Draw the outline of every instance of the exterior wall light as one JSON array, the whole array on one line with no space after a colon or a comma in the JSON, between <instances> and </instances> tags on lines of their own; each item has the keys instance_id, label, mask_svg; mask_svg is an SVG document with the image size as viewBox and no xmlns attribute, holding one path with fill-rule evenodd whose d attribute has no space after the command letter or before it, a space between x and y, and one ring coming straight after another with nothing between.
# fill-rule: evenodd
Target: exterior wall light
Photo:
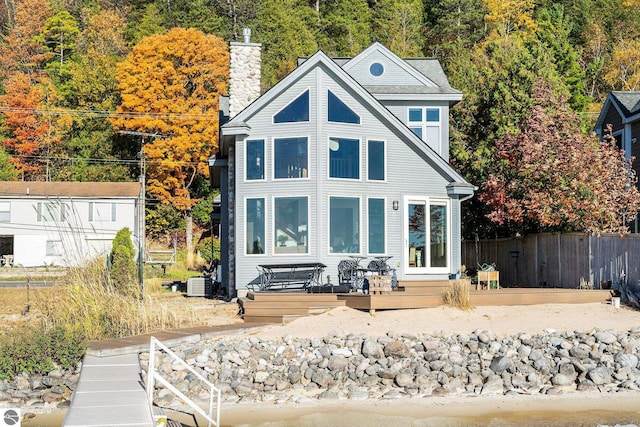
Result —
<instances>
[{"instance_id":1,"label":"exterior wall light","mask_svg":"<svg viewBox=\"0 0 640 427\"><path fill-rule=\"evenodd\" d=\"M394 200L392 204L393 210L397 210L396 211L399 209L399 202L398 200Z\"/></svg>"}]
</instances>

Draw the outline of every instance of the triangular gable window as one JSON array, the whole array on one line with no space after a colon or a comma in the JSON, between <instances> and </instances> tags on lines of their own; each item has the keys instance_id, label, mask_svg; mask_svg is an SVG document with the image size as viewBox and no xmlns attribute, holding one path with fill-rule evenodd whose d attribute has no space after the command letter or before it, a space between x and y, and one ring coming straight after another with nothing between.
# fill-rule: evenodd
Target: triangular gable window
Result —
<instances>
[{"instance_id":1,"label":"triangular gable window","mask_svg":"<svg viewBox=\"0 0 640 427\"><path fill-rule=\"evenodd\" d=\"M328 93L328 120L331 122L347 123L356 124L360 124L360 117L343 102L334 94L329 90Z\"/></svg>"},{"instance_id":2,"label":"triangular gable window","mask_svg":"<svg viewBox=\"0 0 640 427\"><path fill-rule=\"evenodd\" d=\"M274 117L274 123L304 122L309 122L309 90L306 90L305 92L291 102L277 113Z\"/></svg>"}]
</instances>

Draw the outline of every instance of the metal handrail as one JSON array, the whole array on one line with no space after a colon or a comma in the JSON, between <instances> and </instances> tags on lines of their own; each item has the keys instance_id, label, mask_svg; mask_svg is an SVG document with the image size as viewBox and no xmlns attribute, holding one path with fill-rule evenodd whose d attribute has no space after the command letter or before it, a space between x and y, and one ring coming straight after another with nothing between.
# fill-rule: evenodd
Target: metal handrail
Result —
<instances>
[{"instance_id":1,"label":"metal handrail","mask_svg":"<svg viewBox=\"0 0 640 427\"><path fill-rule=\"evenodd\" d=\"M212 427L212 423L216 427L220 427L221 394L221 390L215 386L163 344L156 337L151 337L150 342L150 352L149 365L147 377L147 394L150 405L153 406L153 393L155 379L181 399L208 421L208 427ZM167 353L204 383L208 385L210 390L209 407L209 412L207 413L189 398L172 385L155 370L155 356L156 346ZM216 394L216 416L215 421L212 416L214 400L214 394Z\"/></svg>"}]
</instances>

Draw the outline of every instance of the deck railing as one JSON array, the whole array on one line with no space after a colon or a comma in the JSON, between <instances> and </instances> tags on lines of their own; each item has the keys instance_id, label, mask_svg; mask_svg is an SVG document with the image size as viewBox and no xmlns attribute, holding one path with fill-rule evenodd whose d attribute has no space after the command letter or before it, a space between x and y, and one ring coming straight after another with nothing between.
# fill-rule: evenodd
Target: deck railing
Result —
<instances>
[{"instance_id":1,"label":"deck railing","mask_svg":"<svg viewBox=\"0 0 640 427\"><path fill-rule=\"evenodd\" d=\"M178 356L154 337L151 336L148 374L147 383L147 392L149 403L153 408L153 393L156 380L187 404L194 410L208 421L208 427L214 426L219 427L220 423L221 395L221 390L215 386ZM156 351L164 351L193 374L194 376L207 385L210 391L208 412L206 412L190 399L176 388L155 369L155 355ZM213 417L214 403L215 398L215 420Z\"/></svg>"}]
</instances>

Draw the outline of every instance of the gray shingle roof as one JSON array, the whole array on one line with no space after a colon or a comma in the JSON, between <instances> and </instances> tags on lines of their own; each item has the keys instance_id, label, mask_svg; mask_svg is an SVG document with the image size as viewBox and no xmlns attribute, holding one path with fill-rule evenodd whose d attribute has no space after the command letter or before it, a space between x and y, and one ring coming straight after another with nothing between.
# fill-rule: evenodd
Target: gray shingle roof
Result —
<instances>
[{"instance_id":1,"label":"gray shingle roof","mask_svg":"<svg viewBox=\"0 0 640 427\"><path fill-rule=\"evenodd\" d=\"M616 100L620 107L625 117L629 117L639 112L640 110L640 92L636 91L615 91L611 93L612 97Z\"/></svg>"},{"instance_id":2,"label":"gray shingle roof","mask_svg":"<svg viewBox=\"0 0 640 427\"><path fill-rule=\"evenodd\" d=\"M402 58L406 63L415 69L420 73L435 83L439 88L432 88L413 86L390 86L382 87L366 86L371 93L386 94L391 94L395 93L402 94L406 94L411 93L416 94L425 93L423 94L436 93L461 93L451 87L439 61L435 58ZM332 60L341 67L348 63L352 58L340 57L331 57ZM298 65L301 65L308 57L298 58Z\"/></svg>"}]
</instances>

